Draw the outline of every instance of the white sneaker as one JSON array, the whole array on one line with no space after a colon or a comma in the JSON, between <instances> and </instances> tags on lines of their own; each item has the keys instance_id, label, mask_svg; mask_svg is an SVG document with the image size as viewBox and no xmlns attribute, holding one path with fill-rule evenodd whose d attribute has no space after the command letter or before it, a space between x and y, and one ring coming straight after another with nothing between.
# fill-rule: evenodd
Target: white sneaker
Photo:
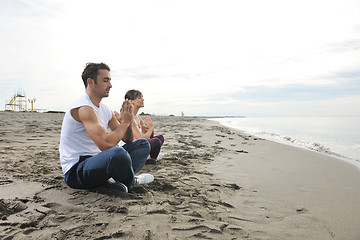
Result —
<instances>
[{"instance_id":1,"label":"white sneaker","mask_svg":"<svg viewBox=\"0 0 360 240\"><path fill-rule=\"evenodd\" d=\"M154 176L150 174L139 174L141 175L135 176L136 182L136 184L146 184L150 183L154 181Z\"/></svg>"},{"instance_id":2,"label":"white sneaker","mask_svg":"<svg viewBox=\"0 0 360 240\"><path fill-rule=\"evenodd\" d=\"M164 154L160 153L159 154L156 160L160 160L164 158Z\"/></svg>"}]
</instances>

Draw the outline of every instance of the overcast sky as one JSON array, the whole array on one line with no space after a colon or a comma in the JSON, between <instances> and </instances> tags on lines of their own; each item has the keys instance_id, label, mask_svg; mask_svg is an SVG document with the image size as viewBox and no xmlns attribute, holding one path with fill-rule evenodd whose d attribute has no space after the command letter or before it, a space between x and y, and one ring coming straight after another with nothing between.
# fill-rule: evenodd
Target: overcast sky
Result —
<instances>
[{"instance_id":1,"label":"overcast sky","mask_svg":"<svg viewBox=\"0 0 360 240\"><path fill-rule=\"evenodd\" d=\"M5 104L19 88L23 89L28 98L36 98L35 108L51 110L66 110L69 104L84 92L81 74L87 62L105 62L110 66L113 87L108 98L103 100L112 110L118 110L128 89L137 89L143 92L145 101L144 112L156 114L192 115L298 116L360 116L360 1L346 0L197 0L131 1L109 0L96 1L86 0L0 0L0 67L0 110L4 110Z\"/></svg>"}]
</instances>

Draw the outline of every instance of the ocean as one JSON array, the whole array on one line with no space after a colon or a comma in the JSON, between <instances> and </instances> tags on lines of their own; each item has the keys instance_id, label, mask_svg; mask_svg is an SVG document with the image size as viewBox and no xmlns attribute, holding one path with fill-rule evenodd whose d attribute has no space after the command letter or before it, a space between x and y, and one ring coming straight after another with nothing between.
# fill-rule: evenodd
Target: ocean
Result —
<instances>
[{"instance_id":1,"label":"ocean","mask_svg":"<svg viewBox=\"0 0 360 240\"><path fill-rule=\"evenodd\" d=\"M261 118L249 117L244 118L210 118L210 120L214 120L225 126L244 131L252 135L266 139L319 152L325 154L336 157L360 167L360 117L306 117L296 118L292 117L270 118L265 117Z\"/></svg>"}]
</instances>

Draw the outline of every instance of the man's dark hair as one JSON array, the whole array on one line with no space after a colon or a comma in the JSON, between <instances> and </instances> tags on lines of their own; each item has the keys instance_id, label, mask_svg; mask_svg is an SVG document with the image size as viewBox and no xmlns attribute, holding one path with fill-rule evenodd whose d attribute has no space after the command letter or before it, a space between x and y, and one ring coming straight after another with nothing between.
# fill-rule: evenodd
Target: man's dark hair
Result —
<instances>
[{"instance_id":1,"label":"man's dark hair","mask_svg":"<svg viewBox=\"0 0 360 240\"><path fill-rule=\"evenodd\" d=\"M110 69L108 65L104 63L87 63L85 68L82 74L82 79L86 89L87 85L87 79L89 78L94 79L95 83L97 83L97 80L98 70L105 70L110 71Z\"/></svg>"},{"instance_id":2,"label":"man's dark hair","mask_svg":"<svg viewBox=\"0 0 360 240\"><path fill-rule=\"evenodd\" d=\"M142 96L142 93L140 91L132 89L132 90L127 91L125 95L125 99L131 100L135 100L137 98Z\"/></svg>"}]
</instances>

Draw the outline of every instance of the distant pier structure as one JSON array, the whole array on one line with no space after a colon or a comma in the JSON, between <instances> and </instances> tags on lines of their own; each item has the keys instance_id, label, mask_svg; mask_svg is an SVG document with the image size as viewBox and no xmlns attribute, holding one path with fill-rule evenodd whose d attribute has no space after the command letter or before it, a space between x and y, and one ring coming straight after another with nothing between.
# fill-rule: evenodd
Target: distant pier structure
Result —
<instances>
[{"instance_id":1,"label":"distant pier structure","mask_svg":"<svg viewBox=\"0 0 360 240\"><path fill-rule=\"evenodd\" d=\"M16 92L15 92L13 96L9 102L5 104L5 111L18 112L24 112L28 111L27 104L27 98L24 90L20 89ZM35 103L35 99L31 99L29 102L31 103L32 107L31 111L34 111L33 106L34 101Z\"/></svg>"}]
</instances>

